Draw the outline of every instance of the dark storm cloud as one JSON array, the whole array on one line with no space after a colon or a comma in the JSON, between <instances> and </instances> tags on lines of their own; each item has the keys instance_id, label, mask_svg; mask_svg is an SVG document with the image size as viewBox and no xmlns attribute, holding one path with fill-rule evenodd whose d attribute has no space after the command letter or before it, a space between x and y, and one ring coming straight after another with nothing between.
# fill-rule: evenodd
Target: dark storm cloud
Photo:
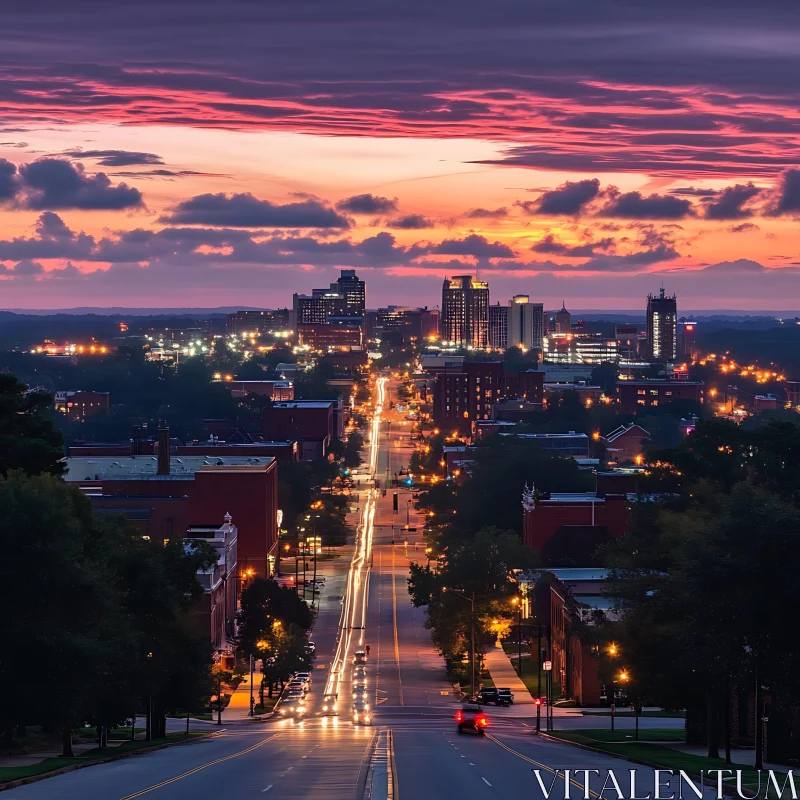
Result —
<instances>
[{"instance_id":1,"label":"dark storm cloud","mask_svg":"<svg viewBox=\"0 0 800 800\"><path fill-rule=\"evenodd\" d=\"M507 217L509 212L508 208L504 207L500 207L495 209L488 209L478 207L480 208L473 208L466 212L464 216L469 219L499 219Z\"/></svg>"},{"instance_id":2,"label":"dark storm cloud","mask_svg":"<svg viewBox=\"0 0 800 800\"><path fill-rule=\"evenodd\" d=\"M86 120L127 124L192 125L240 129L265 128L326 134L469 136L508 144L496 163L596 173L631 170L673 175L766 176L794 163L800 131L796 49L788 39L800 26L800 7L784 0L726 2L723 22L716 4L682 0L671 3L633 3L628 0L544 0L531 4L501 0L491 5L455 0L410 0L402 4L354 0L331 3L299 3L293 0L174 3L159 4L144 0L108 5L100 16L91 0L58 5L48 0L32 0L5 12L0 37L3 76L0 80L0 115L13 126Z\"/></svg>"},{"instance_id":3,"label":"dark storm cloud","mask_svg":"<svg viewBox=\"0 0 800 800\"><path fill-rule=\"evenodd\" d=\"M727 187L720 192L714 200L705 206L705 218L716 220L730 220L743 219L753 216L754 210L742 207L747 203L761 194L761 190L751 183L743 185L739 184Z\"/></svg>"},{"instance_id":4,"label":"dark storm cloud","mask_svg":"<svg viewBox=\"0 0 800 800\"><path fill-rule=\"evenodd\" d=\"M588 258L607 253L615 248L615 240L610 237L576 246L572 246L557 242L551 233L543 239L535 243L530 249L534 252L555 255L572 258Z\"/></svg>"},{"instance_id":5,"label":"dark storm cloud","mask_svg":"<svg viewBox=\"0 0 800 800\"><path fill-rule=\"evenodd\" d=\"M795 215L800 214L800 170L796 169L789 169L783 174L774 199L768 213L774 216L787 215Z\"/></svg>"},{"instance_id":6,"label":"dark storm cloud","mask_svg":"<svg viewBox=\"0 0 800 800\"><path fill-rule=\"evenodd\" d=\"M610 198L600 212L601 216L617 218L644 220L671 219L682 219L692 215L692 206L689 200L668 195L666 196L654 194L645 196L638 192L620 193L616 190L609 190Z\"/></svg>"},{"instance_id":7,"label":"dark storm cloud","mask_svg":"<svg viewBox=\"0 0 800 800\"><path fill-rule=\"evenodd\" d=\"M435 222L429 218L419 214L412 214L389 220L387 224L390 228L405 230L420 230L435 227Z\"/></svg>"},{"instance_id":8,"label":"dark storm cloud","mask_svg":"<svg viewBox=\"0 0 800 800\"><path fill-rule=\"evenodd\" d=\"M17 174L16 166L8 160L0 158L0 202L10 200L16 194L17 188L16 176Z\"/></svg>"},{"instance_id":9,"label":"dark storm cloud","mask_svg":"<svg viewBox=\"0 0 800 800\"><path fill-rule=\"evenodd\" d=\"M122 150L77 150L66 151L62 154L74 159L90 159L97 160L98 165L114 167L124 167L138 165L164 165L163 161L157 154Z\"/></svg>"},{"instance_id":10,"label":"dark storm cloud","mask_svg":"<svg viewBox=\"0 0 800 800\"><path fill-rule=\"evenodd\" d=\"M249 193L227 194L223 193L209 194L196 196L178 204L172 212L161 217L159 221L170 224L206 225L245 228L296 228L341 229L350 227L347 218L316 200L311 199L282 205L259 199Z\"/></svg>"},{"instance_id":11,"label":"dark storm cloud","mask_svg":"<svg viewBox=\"0 0 800 800\"><path fill-rule=\"evenodd\" d=\"M370 215L391 213L397 210L397 198L390 199L385 197L377 196L370 193L365 193L346 198L340 201L336 204L336 208L341 211L356 214Z\"/></svg>"},{"instance_id":12,"label":"dark storm cloud","mask_svg":"<svg viewBox=\"0 0 800 800\"><path fill-rule=\"evenodd\" d=\"M516 255L512 249L498 241L490 242L483 236L473 234L461 239L447 239L429 249L428 254L472 256L480 258L512 258Z\"/></svg>"},{"instance_id":13,"label":"dark storm cloud","mask_svg":"<svg viewBox=\"0 0 800 800\"><path fill-rule=\"evenodd\" d=\"M106 175L101 172L91 175L87 174L81 164L73 164L62 159L45 158L19 167L19 178L18 201L22 207L34 210L56 209L107 210L121 210L140 207L144 204L140 190L123 183L114 186Z\"/></svg>"},{"instance_id":14,"label":"dark storm cloud","mask_svg":"<svg viewBox=\"0 0 800 800\"><path fill-rule=\"evenodd\" d=\"M579 214L587 204L598 196L600 189L600 183L598 179L592 179L573 182L567 182L553 190L547 191L536 201L518 204L528 213L547 215L572 215Z\"/></svg>"}]
</instances>

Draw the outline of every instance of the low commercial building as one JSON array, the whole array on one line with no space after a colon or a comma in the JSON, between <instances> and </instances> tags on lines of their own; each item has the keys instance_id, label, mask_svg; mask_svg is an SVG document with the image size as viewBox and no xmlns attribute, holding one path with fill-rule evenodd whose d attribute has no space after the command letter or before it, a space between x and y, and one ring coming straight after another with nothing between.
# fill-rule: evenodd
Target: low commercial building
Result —
<instances>
[{"instance_id":1,"label":"low commercial building","mask_svg":"<svg viewBox=\"0 0 800 800\"><path fill-rule=\"evenodd\" d=\"M69 421L84 421L86 417L98 414L108 414L110 410L110 392L78 391L59 391L55 392L54 406L57 411L64 414Z\"/></svg>"},{"instance_id":2,"label":"low commercial building","mask_svg":"<svg viewBox=\"0 0 800 800\"><path fill-rule=\"evenodd\" d=\"M294 399L294 385L292 380L250 380L244 381L235 380L231 381L224 381L223 385L231 392L231 396L238 399L250 394L275 400L281 401Z\"/></svg>"}]
</instances>

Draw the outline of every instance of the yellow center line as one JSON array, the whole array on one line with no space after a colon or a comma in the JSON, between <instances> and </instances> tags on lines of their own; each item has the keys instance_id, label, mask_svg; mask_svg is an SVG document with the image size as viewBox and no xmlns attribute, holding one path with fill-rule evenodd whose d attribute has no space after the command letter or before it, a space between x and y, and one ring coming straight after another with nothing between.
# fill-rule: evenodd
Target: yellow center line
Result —
<instances>
[{"instance_id":1,"label":"yellow center line","mask_svg":"<svg viewBox=\"0 0 800 800\"><path fill-rule=\"evenodd\" d=\"M178 781L211 766L233 759L251 752L282 734L276 733L264 740L246 749L222 758L208 762L188 771L137 792L125 796L120 800L132 800L132 799Z\"/></svg>"},{"instance_id":2,"label":"yellow center line","mask_svg":"<svg viewBox=\"0 0 800 800\"><path fill-rule=\"evenodd\" d=\"M559 771L549 766L536 761L524 755L505 744L487 732L485 732L485 736L498 745L510 753L523 760L552 774L557 775ZM575 779L570 779L570 784L582 790L585 786ZM601 795L590 789L589 792L592 797L600 799Z\"/></svg>"},{"instance_id":3,"label":"yellow center line","mask_svg":"<svg viewBox=\"0 0 800 800\"><path fill-rule=\"evenodd\" d=\"M397 614L397 602L395 566L395 556L394 547L392 544L392 567L391 574L392 588L393 610L394 643L395 657L398 674L399 690L400 706L404 705L400 663L399 642L398 637Z\"/></svg>"}]
</instances>

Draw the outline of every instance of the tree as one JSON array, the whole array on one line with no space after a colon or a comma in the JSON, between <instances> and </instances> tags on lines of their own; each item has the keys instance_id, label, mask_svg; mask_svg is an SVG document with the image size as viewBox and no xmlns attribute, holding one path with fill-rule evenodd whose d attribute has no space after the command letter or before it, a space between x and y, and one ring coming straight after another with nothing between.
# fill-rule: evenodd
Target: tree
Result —
<instances>
[{"instance_id":1,"label":"tree","mask_svg":"<svg viewBox=\"0 0 800 800\"><path fill-rule=\"evenodd\" d=\"M364 445L363 436L359 433L354 431L349 436L345 445L344 452L344 463L347 468L356 468L360 466L362 461L361 451Z\"/></svg>"},{"instance_id":2,"label":"tree","mask_svg":"<svg viewBox=\"0 0 800 800\"><path fill-rule=\"evenodd\" d=\"M44 473L60 476L64 468L60 460L64 457L63 439L53 420L53 406L54 398L52 394L38 391L28 391L28 387L11 374L0 373L0 475L6 475L11 469L21 469L29 475Z\"/></svg>"},{"instance_id":3,"label":"tree","mask_svg":"<svg viewBox=\"0 0 800 800\"><path fill-rule=\"evenodd\" d=\"M269 639L274 633L276 623L280 626L293 626L304 631L310 628L312 620L312 614L306 603L297 596L295 589L281 586L276 581L259 578L254 578L242 593L239 621L240 627L240 644L242 651L246 656L259 650L258 642Z\"/></svg>"},{"instance_id":4,"label":"tree","mask_svg":"<svg viewBox=\"0 0 800 800\"><path fill-rule=\"evenodd\" d=\"M8 593L8 603L0 627L4 641L21 643L30 667L26 674L28 681L47 690L30 694L9 693L0 708L0 723L8 740L17 725L39 723L63 735L65 756L71 754L71 731L80 724L113 725L130 716L145 699L154 708L153 729L156 735L164 735L163 711L186 704L185 682L200 687L211 663L207 631L198 630L189 622L188 609L203 592L195 573L210 562L206 551L187 552L180 541L163 546L147 541L122 518L104 518L94 513L89 500L77 489L47 475L28 477L20 470L0 479L0 505L3 509L0 541L5 557L0 565L0 579ZM14 686L19 677L18 653L6 647L0 653L0 674L6 686Z\"/></svg>"}]
</instances>

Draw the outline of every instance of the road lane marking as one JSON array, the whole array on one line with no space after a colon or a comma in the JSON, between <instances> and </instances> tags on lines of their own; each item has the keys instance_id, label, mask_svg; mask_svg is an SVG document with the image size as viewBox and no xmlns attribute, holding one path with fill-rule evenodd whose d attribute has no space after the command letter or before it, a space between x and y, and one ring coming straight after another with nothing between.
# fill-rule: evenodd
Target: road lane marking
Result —
<instances>
[{"instance_id":1,"label":"road lane marking","mask_svg":"<svg viewBox=\"0 0 800 800\"><path fill-rule=\"evenodd\" d=\"M492 787L492 784L484 777L482 777L483 782L487 785L487 786Z\"/></svg>"},{"instance_id":2,"label":"road lane marking","mask_svg":"<svg viewBox=\"0 0 800 800\"><path fill-rule=\"evenodd\" d=\"M267 792L273 788L273 785L269 785L264 789L260 792L263 793Z\"/></svg>"},{"instance_id":3,"label":"road lane marking","mask_svg":"<svg viewBox=\"0 0 800 800\"><path fill-rule=\"evenodd\" d=\"M557 777L560 771L532 759L528 757L508 746L487 732L485 736L497 744L501 747L517 757L535 766L544 770ZM585 786L575 779L571 779L570 784L582 790ZM589 794L597 800L602 800L601 795L590 789Z\"/></svg>"},{"instance_id":4,"label":"road lane marking","mask_svg":"<svg viewBox=\"0 0 800 800\"><path fill-rule=\"evenodd\" d=\"M182 779L200 771L206 768L249 753L259 748L282 734L277 733L258 743L246 749L230 755L208 762L174 777L139 791L125 796L119 800L130 800Z\"/></svg>"},{"instance_id":5,"label":"road lane marking","mask_svg":"<svg viewBox=\"0 0 800 800\"><path fill-rule=\"evenodd\" d=\"M394 642L395 658L397 666L398 676L400 706L404 705L400 660L398 632L397 619L397 599L395 573L395 555L394 546L392 546L392 558L391 573L392 589L393 611Z\"/></svg>"}]
</instances>

